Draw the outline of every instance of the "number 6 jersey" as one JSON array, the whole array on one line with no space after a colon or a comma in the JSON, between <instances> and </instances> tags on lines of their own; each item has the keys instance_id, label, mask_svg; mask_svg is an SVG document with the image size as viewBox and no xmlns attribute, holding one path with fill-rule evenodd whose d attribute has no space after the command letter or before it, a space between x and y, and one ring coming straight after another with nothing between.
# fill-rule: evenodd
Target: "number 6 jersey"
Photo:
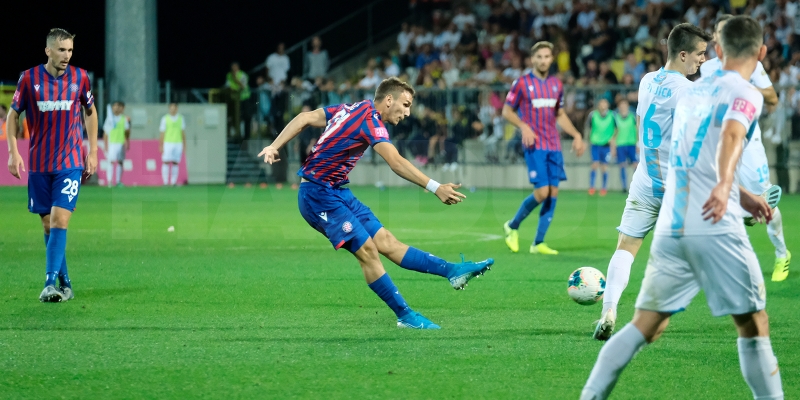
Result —
<instances>
[{"instance_id":1,"label":"number 6 jersey","mask_svg":"<svg viewBox=\"0 0 800 400\"><path fill-rule=\"evenodd\" d=\"M693 84L677 71L666 70L662 67L659 71L650 72L642 78L639 88L638 96L639 100L636 113L640 119L639 130L639 143L640 161L634 173L630 190L631 195L635 198L643 199L652 198L661 199L664 195L664 184L669 163L670 143L673 124L673 115L679 93Z\"/></svg>"},{"instance_id":2,"label":"number 6 jersey","mask_svg":"<svg viewBox=\"0 0 800 400\"><path fill-rule=\"evenodd\" d=\"M721 70L697 82L679 96L673 122L674 126L671 146L670 161L662 207L656 226L656 234L677 237L692 235L715 235L731 233L744 233L739 196L738 177L735 173L725 216L717 223L712 225L712 220L703 220L702 213L703 206L718 183L718 157L723 123L730 120L743 125L747 133L746 140L750 139L756 126L754 122L761 113L764 97L752 84L742 78L737 72Z\"/></svg>"}]
</instances>

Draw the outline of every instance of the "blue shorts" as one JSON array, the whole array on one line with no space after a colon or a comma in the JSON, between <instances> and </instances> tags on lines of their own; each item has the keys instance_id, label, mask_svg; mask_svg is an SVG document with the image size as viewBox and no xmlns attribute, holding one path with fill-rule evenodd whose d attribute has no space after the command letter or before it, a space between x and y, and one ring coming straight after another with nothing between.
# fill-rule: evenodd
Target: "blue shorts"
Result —
<instances>
[{"instance_id":1,"label":"blue shorts","mask_svg":"<svg viewBox=\"0 0 800 400\"><path fill-rule=\"evenodd\" d=\"M591 149L592 157L592 161L595 162L603 163L603 164L607 163L610 155L610 145L592 145Z\"/></svg>"},{"instance_id":2,"label":"blue shorts","mask_svg":"<svg viewBox=\"0 0 800 400\"><path fill-rule=\"evenodd\" d=\"M617 147L617 162L620 163L638 163L638 155L636 151L636 145L628 145L626 146L621 146Z\"/></svg>"},{"instance_id":3,"label":"blue shorts","mask_svg":"<svg viewBox=\"0 0 800 400\"><path fill-rule=\"evenodd\" d=\"M50 214L52 207L56 206L67 210L73 212L76 206L79 194L83 169L72 169L49 173L30 173L28 179L28 189L29 199L28 204L30 213L43 214Z\"/></svg>"},{"instance_id":4,"label":"blue shorts","mask_svg":"<svg viewBox=\"0 0 800 400\"><path fill-rule=\"evenodd\" d=\"M360 249L367 240L375 235L383 226L367 206L360 202L348 188L331 188L310 182L302 182L298 194L298 203L301 214L309 225L326 236L336 250L343 247L353 253Z\"/></svg>"},{"instance_id":5,"label":"blue shorts","mask_svg":"<svg viewBox=\"0 0 800 400\"><path fill-rule=\"evenodd\" d=\"M563 156L561 151L554 151L530 149L525 149L524 154L525 159L528 169L529 179L535 188L547 186L553 186L557 187L563 181L567 179L564 167Z\"/></svg>"}]
</instances>

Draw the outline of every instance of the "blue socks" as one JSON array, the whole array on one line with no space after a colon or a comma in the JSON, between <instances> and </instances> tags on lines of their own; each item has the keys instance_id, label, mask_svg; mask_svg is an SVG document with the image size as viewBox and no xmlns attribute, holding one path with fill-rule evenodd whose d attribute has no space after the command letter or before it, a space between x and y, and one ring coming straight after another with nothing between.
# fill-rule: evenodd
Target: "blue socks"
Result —
<instances>
[{"instance_id":1,"label":"blue socks","mask_svg":"<svg viewBox=\"0 0 800 400\"><path fill-rule=\"evenodd\" d=\"M627 183L626 170L625 166L621 166L620 171L623 190L627 190L628 187Z\"/></svg>"},{"instance_id":2,"label":"blue socks","mask_svg":"<svg viewBox=\"0 0 800 400\"><path fill-rule=\"evenodd\" d=\"M557 199L556 197L548 197L543 201L538 225L537 234L535 239L534 246L544 242L544 237L548 230L553 217L556 205Z\"/></svg>"},{"instance_id":3,"label":"blue socks","mask_svg":"<svg viewBox=\"0 0 800 400\"><path fill-rule=\"evenodd\" d=\"M67 287L71 287L71 280L69 279L66 260L65 255L60 268L58 272L58 278L60 282L60 286ZM44 233L44 238L46 247L49 241L50 235Z\"/></svg>"},{"instance_id":4,"label":"blue socks","mask_svg":"<svg viewBox=\"0 0 800 400\"><path fill-rule=\"evenodd\" d=\"M590 188L594 188L595 187L596 177L596 170L592 169L590 175Z\"/></svg>"},{"instance_id":5,"label":"blue socks","mask_svg":"<svg viewBox=\"0 0 800 400\"><path fill-rule=\"evenodd\" d=\"M388 275L386 273L378 279L368 285L395 313L398 318L402 318L412 311Z\"/></svg>"},{"instance_id":6,"label":"blue socks","mask_svg":"<svg viewBox=\"0 0 800 400\"><path fill-rule=\"evenodd\" d=\"M604 190L607 189L608 174L607 171L604 171L602 177L602 187Z\"/></svg>"},{"instance_id":7,"label":"blue socks","mask_svg":"<svg viewBox=\"0 0 800 400\"><path fill-rule=\"evenodd\" d=\"M67 232L65 229L55 228L51 228L49 238L47 238L47 244L46 257L47 261L46 266L46 279L45 286L51 285L55 286L57 278L65 260L66 236ZM64 270L66 273L66 268L64 265Z\"/></svg>"},{"instance_id":8,"label":"blue socks","mask_svg":"<svg viewBox=\"0 0 800 400\"><path fill-rule=\"evenodd\" d=\"M454 265L429 253L427 253L413 247L409 247L400 264L402 268L416 271L426 273L447 277L447 273L451 270Z\"/></svg>"},{"instance_id":9,"label":"blue socks","mask_svg":"<svg viewBox=\"0 0 800 400\"><path fill-rule=\"evenodd\" d=\"M521 223L539 204L534 197L532 193L524 199L518 211L513 219L509 224L510 229L518 229Z\"/></svg>"}]
</instances>

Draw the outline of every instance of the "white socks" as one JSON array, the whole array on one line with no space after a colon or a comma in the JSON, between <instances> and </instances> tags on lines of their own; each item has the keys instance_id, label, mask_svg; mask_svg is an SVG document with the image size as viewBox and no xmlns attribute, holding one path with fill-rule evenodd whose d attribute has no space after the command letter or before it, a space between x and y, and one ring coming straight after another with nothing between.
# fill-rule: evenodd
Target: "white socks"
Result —
<instances>
[{"instance_id":1,"label":"white socks","mask_svg":"<svg viewBox=\"0 0 800 400\"><path fill-rule=\"evenodd\" d=\"M785 258L787 255L787 251L783 232L782 221L782 217L779 209L776 207L774 210L773 219L767 224L767 230L769 237L775 248L775 253L777 258Z\"/></svg>"},{"instance_id":2,"label":"white socks","mask_svg":"<svg viewBox=\"0 0 800 400\"><path fill-rule=\"evenodd\" d=\"M179 171L179 165L177 164L172 164L171 169L170 183L171 185L175 185L177 183Z\"/></svg>"},{"instance_id":3,"label":"white socks","mask_svg":"<svg viewBox=\"0 0 800 400\"><path fill-rule=\"evenodd\" d=\"M169 184L169 174L170 168L169 164L165 163L162 163L162 171L161 171L163 183L165 186Z\"/></svg>"},{"instance_id":4,"label":"white socks","mask_svg":"<svg viewBox=\"0 0 800 400\"><path fill-rule=\"evenodd\" d=\"M781 380L777 360L773 353L769 337L755 337L753 338L738 338L737 342L739 354L740 367L745 380L751 389L756 400L783 400L784 396L782 390Z\"/></svg>"},{"instance_id":5,"label":"white socks","mask_svg":"<svg viewBox=\"0 0 800 400\"><path fill-rule=\"evenodd\" d=\"M606 279L606 286L603 301L603 305L601 319L608 309L613 309L616 316L617 306L622 294L628 283L632 264L634 260L634 256L629 252L625 250L616 250L609 263Z\"/></svg>"},{"instance_id":6,"label":"white socks","mask_svg":"<svg viewBox=\"0 0 800 400\"><path fill-rule=\"evenodd\" d=\"M643 335L634 325L629 323L609 340L602 348L588 380L581 394L580 400L599 400L606 399L615 385L623 370L639 350L647 344Z\"/></svg>"},{"instance_id":7,"label":"white socks","mask_svg":"<svg viewBox=\"0 0 800 400\"><path fill-rule=\"evenodd\" d=\"M116 179L116 184L117 184L121 183L121 179L123 167L123 164L121 163L116 163L116 169L115 173Z\"/></svg>"},{"instance_id":8,"label":"white socks","mask_svg":"<svg viewBox=\"0 0 800 400\"><path fill-rule=\"evenodd\" d=\"M107 167L106 175L107 179L107 184L109 187L113 185L114 169L115 163L108 160Z\"/></svg>"}]
</instances>

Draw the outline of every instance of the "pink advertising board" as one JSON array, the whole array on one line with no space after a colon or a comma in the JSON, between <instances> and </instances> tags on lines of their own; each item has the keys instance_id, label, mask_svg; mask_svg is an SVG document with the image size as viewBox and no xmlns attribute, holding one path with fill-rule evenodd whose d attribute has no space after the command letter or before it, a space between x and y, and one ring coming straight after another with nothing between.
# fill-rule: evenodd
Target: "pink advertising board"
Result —
<instances>
[{"instance_id":1,"label":"pink advertising board","mask_svg":"<svg viewBox=\"0 0 800 400\"><path fill-rule=\"evenodd\" d=\"M162 163L158 140L131 140L130 148L126 153L123 171L122 184L129 186L159 186L163 185L161 170ZM8 171L8 152L4 149L0 149L0 162L2 166L0 173L0 186L27 186L28 172L23 172L19 180L13 177ZM98 154L99 167L97 173L100 185L107 185L107 162L102 142ZM178 184L187 184L187 179L185 153L181 158ZM28 167L28 140L18 140L18 146L19 150L25 161L26 171ZM88 142L84 141L84 147L88 152Z\"/></svg>"}]
</instances>

